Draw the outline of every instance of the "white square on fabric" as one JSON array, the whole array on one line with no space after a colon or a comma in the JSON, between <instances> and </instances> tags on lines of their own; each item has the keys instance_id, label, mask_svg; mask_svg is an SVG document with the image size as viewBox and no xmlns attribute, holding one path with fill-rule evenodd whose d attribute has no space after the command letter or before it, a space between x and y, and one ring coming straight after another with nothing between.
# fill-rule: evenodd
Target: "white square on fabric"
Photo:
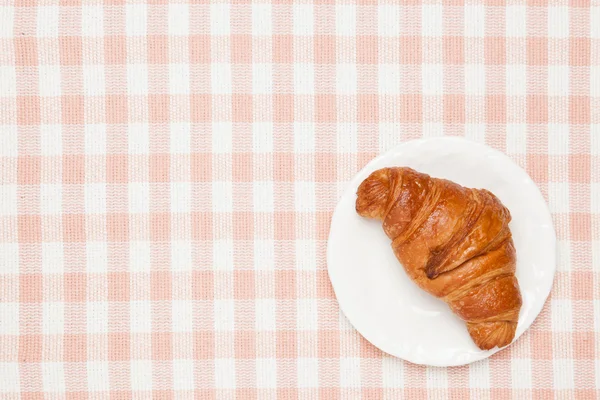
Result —
<instances>
[{"instance_id":1,"label":"white square on fabric","mask_svg":"<svg viewBox=\"0 0 600 400\"><path fill-rule=\"evenodd\" d=\"M594 328L596 332L600 329L600 300L593 300L594 316ZM598 245L600 245L597 241L594 241L594 247L598 247Z\"/></svg>"},{"instance_id":2,"label":"white square on fabric","mask_svg":"<svg viewBox=\"0 0 600 400\"><path fill-rule=\"evenodd\" d=\"M482 64L469 64L465 66L465 94L470 95L479 95L483 96L485 93L485 66Z\"/></svg>"},{"instance_id":3,"label":"white square on fabric","mask_svg":"<svg viewBox=\"0 0 600 400\"><path fill-rule=\"evenodd\" d=\"M256 358L256 384L257 388L262 389L272 389L277 387L277 364L276 359L270 358Z\"/></svg>"},{"instance_id":4,"label":"white square on fabric","mask_svg":"<svg viewBox=\"0 0 600 400\"><path fill-rule=\"evenodd\" d=\"M316 358L297 358L297 370L298 388L314 388L319 387L319 380L318 376L319 368L319 360Z\"/></svg>"},{"instance_id":5,"label":"white square on fabric","mask_svg":"<svg viewBox=\"0 0 600 400\"><path fill-rule=\"evenodd\" d=\"M129 246L130 248L130 270L133 272L150 272L150 241L132 241Z\"/></svg>"},{"instance_id":6,"label":"white square on fabric","mask_svg":"<svg viewBox=\"0 0 600 400\"><path fill-rule=\"evenodd\" d=\"M132 214L146 214L150 212L149 195L150 187L148 182L128 182L129 200L129 212Z\"/></svg>"},{"instance_id":7,"label":"white square on fabric","mask_svg":"<svg viewBox=\"0 0 600 400\"><path fill-rule=\"evenodd\" d=\"M188 182L171 182L171 213L188 213L191 211L190 202L191 197L192 199L191 190L191 184Z\"/></svg>"},{"instance_id":8,"label":"white square on fabric","mask_svg":"<svg viewBox=\"0 0 600 400\"><path fill-rule=\"evenodd\" d=\"M269 4L252 4L252 34L256 36L270 36L272 33L272 6L269 2Z\"/></svg>"},{"instance_id":9,"label":"white square on fabric","mask_svg":"<svg viewBox=\"0 0 600 400\"><path fill-rule=\"evenodd\" d=\"M339 4L335 6L336 28L336 34L339 36L356 36L356 6L351 4Z\"/></svg>"},{"instance_id":10,"label":"white square on fabric","mask_svg":"<svg viewBox=\"0 0 600 400\"><path fill-rule=\"evenodd\" d=\"M231 64L225 63L212 63L211 66L211 75L212 79L211 84L212 94L232 94L231 85L232 78L231 75Z\"/></svg>"},{"instance_id":11,"label":"white square on fabric","mask_svg":"<svg viewBox=\"0 0 600 400\"><path fill-rule=\"evenodd\" d=\"M189 95L190 91L190 77L189 64L180 63L178 64L169 64L169 75L170 95Z\"/></svg>"},{"instance_id":12,"label":"white square on fabric","mask_svg":"<svg viewBox=\"0 0 600 400\"><path fill-rule=\"evenodd\" d=\"M233 149L232 136L232 132L233 128L231 122L213 122L212 127L212 149L213 153L218 154L222 154L231 153Z\"/></svg>"},{"instance_id":13,"label":"white square on fabric","mask_svg":"<svg viewBox=\"0 0 600 400\"><path fill-rule=\"evenodd\" d=\"M85 209L87 214L106 214L106 183L89 183L84 185L85 199Z\"/></svg>"},{"instance_id":14,"label":"white square on fabric","mask_svg":"<svg viewBox=\"0 0 600 400\"><path fill-rule=\"evenodd\" d=\"M553 213L569 213L570 209L569 207L570 205L569 183L565 182L548 182L548 199L550 211Z\"/></svg>"},{"instance_id":15,"label":"white square on fabric","mask_svg":"<svg viewBox=\"0 0 600 400\"><path fill-rule=\"evenodd\" d=\"M553 359L553 370L554 374L553 385L553 389L558 390L571 390L575 388L574 370L573 359Z\"/></svg>"},{"instance_id":16,"label":"white square on fabric","mask_svg":"<svg viewBox=\"0 0 600 400\"><path fill-rule=\"evenodd\" d=\"M294 181L295 191L295 208L296 212L316 212L316 196L315 183L311 181Z\"/></svg>"},{"instance_id":17,"label":"white square on fabric","mask_svg":"<svg viewBox=\"0 0 600 400\"><path fill-rule=\"evenodd\" d=\"M379 64L379 90L380 94L390 94L392 95L400 93L400 69L398 65L394 64Z\"/></svg>"},{"instance_id":18,"label":"white square on fabric","mask_svg":"<svg viewBox=\"0 0 600 400\"><path fill-rule=\"evenodd\" d=\"M168 28L170 36L184 36L189 34L189 17L190 19L189 6L186 4L169 4L168 11Z\"/></svg>"},{"instance_id":19,"label":"white square on fabric","mask_svg":"<svg viewBox=\"0 0 600 400\"><path fill-rule=\"evenodd\" d=\"M591 147L591 153L596 154L600 153L600 124L595 123L590 125ZM600 69L597 71L600 72ZM600 79L599 82L600 84Z\"/></svg>"},{"instance_id":20,"label":"white square on fabric","mask_svg":"<svg viewBox=\"0 0 600 400\"><path fill-rule=\"evenodd\" d=\"M256 315L255 323L257 331L274 331L276 328L276 303L274 299L255 299Z\"/></svg>"},{"instance_id":21,"label":"white square on fabric","mask_svg":"<svg viewBox=\"0 0 600 400\"><path fill-rule=\"evenodd\" d=\"M273 150L273 124L270 122L256 122L252 124L253 138L253 151L256 153L271 153Z\"/></svg>"},{"instance_id":22,"label":"white square on fabric","mask_svg":"<svg viewBox=\"0 0 600 400\"><path fill-rule=\"evenodd\" d=\"M101 5L89 5L83 2L81 7L82 19L82 35L86 37L100 37L104 35L104 7Z\"/></svg>"},{"instance_id":23,"label":"white square on fabric","mask_svg":"<svg viewBox=\"0 0 600 400\"><path fill-rule=\"evenodd\" d=\"M486 128L485 124L466 123L465 126L465 138L485 145L485 136Z\"/></svg>"},{"instance_id":24,"label":"white square on fabric","mask_svg":"<svg viewBox=\"0 0 600 400\"><path fill-rule=\"evenodd\" d=\"M400 142L400 136L402 132L401 124L397 122L393 123L389 122L379 122L379 150L381 154L392 148ZM340 194L343 190L339 192Z\"/></svg>"},{"instance_id":25,"label":"white square on fabric","mask_svg":"<svg viewBox=\"0 0 600 400\"><path fill-rule=\"evenodd\" d=\"M64 272L64 261L63 242L42 242L42 272L45 274L56 274Z\"/></svg>"},{"instance_id":26,"label":"white square on fabric","mask_svg":"<svg viewBox=\"0 0 600 400\"><path fill-rule=\"evenodd\" d=\"M386 37L396 37L400 35L401 28L400 21L400 6L396 5L386 4L381 4L377 7L378 11L378 32L379 36Z\"/></svg>"},{"instance_id":27,"label":"white square on fabric","mask_svg":"<svg viewBox=\"0 0 600 400\"><path fill-rule=\"evenodd\" d=\"M505 11L506 17L505 19L506 23L506 37L526 37L526 19L527 13L525 5L510 5L506 7Z\"/></svg>"},{"instance_id":28,"label":"white square on fabric","mask_svg":"<svg viewBox=\"0 0 600 400\"><path fill-rule=\"evenodd\" d=\"M421 31L423 36L432 37L441 37L442 35L443 24L442 17L442 6L435 4L422 4L422 19L421 24L422 26Z\"/></svg>"},{"instance_id":29,"label":"white square on fabric","mask_svg":"<svg viewBox=\"0 0 600 400\"><path fill-rule=\"evenodd\" d=\"M140 123L129 124L128 130L129 154L148 154L150 151L150 133L149 129L148 124Z\"/></svg>"},{"instance_id":30,"label":"white square on fabric","mask_svg":"<svg viewBox=\"0 0 600 400\"><path fill-rule=\"evenodd\" d=\"M48 125L44 124L40 126L41 151L43 156L58 156L62 155L62 129L61 125L57 124L52 124Z\"/></svg>"},{"instance_id":31,"label":"white square on fabric","mask_svg":"<svg viewBox=\"0 0 600 400\"><path fill-rule=\"evenodd\" d=\"M296 251L296 268L299 270L309 270L314 271L317 267L316 258L317 260L316 251L317 245L315 239L295 239Z\"/></svg>"},{"instance_id":32,"label":"white square on fabric","mask_svg":"<svg viewBox=\"0 0 600 400\"><path fill-rule=\"evenodd\" d=\"M60 10L59 6L55 5L49 6L40 6L36 6L38 15L37 20L37 37L58 37L59 31L59 14Z\"/></svg>"},{"instance_id":33,"label":"white square on fabric","mask_svg":"<svg viewBox=\"0 0 600 400\"><path fill-rule=\"evenodd\" d=\"M309 63L295 63L294 66L294 93L298 95L309 95L314 94L315 89L314 76L314 68L313 64Z\"/></svg>"},{"instance_id":34,"label":"white square on fabric","mask_svg":"<svg viewBox=\"0 0 600 400\"><path fill-rule=\"evenodd\" d=\"M214 212L229 213L233 212L232 191L232 183L224 181L216 181L212 183L212 204Z\"/></svg>"},{"instance_id":35,"label":"white square on fabric","mask_svg":"<svg viewBox=\"0 0 600 400\"><path fill-rule=\"evenodd\" d=\"M563 272L570 271L572 266L571 259L571 245L569 240L563 240L559 239L557 242L557 249L558 247L557 256L557 271ZM594 240L592 243L592 258L596 253L594 251ZM597 261L600 262L600 257L599 257ZM600 256L600 251L598 252L598 256ZM597 265L596 263L592 265ZM600 249L600 245L598 248Z\"/></svg>"},{"instance_id":36,"label":"white square on fabric","mask_svg":"<svg viewBox=\"0 0 600 400\"><path fill-rule=\"evenodd\" d=\"M565 65L548 65L548 96L569 96L570 90L570 73L569 66Z\"/></svg>"},{"instance_id":37,"label":"white square on fabric","mask_svg":"<svg viewBox=\"0 0 600 400\"><path fill-rule=\"evenodd\" d=\"M106 124L85 124L84 130L85 140L85 155L100 155L106 153Z\"/></svg>"},{"instance_id":38,"label":"white square on fabric","mask_svg":"<svg viewBox=\"0 0 600 400\"><path fill-rule=\"evenodd\" d=\"M88 241L86 244L87 273L106 273L107 269L108 259L108 254L107 243L102 241Z\"/></svg>"},{"instance_id":39,"label":"white square on fabric","mask_svg":"<svg viewBox=\"0 0 600 400\"><path fill-rule=\"evenodd\" d=\"M188 122L172 122L170 126L170 147L171 153L178 154L183 154L190 153L191 133L191 124Z\"/></svg>"},{"instance_id":40,"label":"white square on fabric","mask_svg":"<svg viewBox=\"0 0 600 400\"><path fill-rule=\"evenodd\" d=\"M41 364L43 386L44 392L55 393L64 393L66 389L65 381L64 364L63 362L42 362Z\"/></svg>"},{"instance_id":41,"label":"white square on fabric","mask_svg":"<svg viewBox=\"0 0 600 400\"><path fill-rule=\"evenodd\" d=\"M181 391L185 390L188 391L194 390L195 386L194 381L194 361L190 359L181 359L177 360L173 360L173 386L176 391Z\"/></svg>"},{"instance_id":42,"label":"white square on fabric","mask_svg":"<svg viewBox=\"0 0 600 400\"><path fill-rule=\"evenodd\" d=\"M569 134L570 128L568 124L561 124L550 123L548 126L548 155L569 155Z\"/></svg>"},{"instance_id":43,"label":"white square on fabric","mask_svg":"<svg viewBox=\"0 0 600 400\"><path fill-rule=\"evenodd\" d=\"M313 6L309 4L293 4L293 34L296 36L308 36L313 35L313 25L314 23Z\"/></svg>"},{"instance_id":44,"label":"white square on fabric","mask_svg":"<svg viewBox=\"0 0 600 400\"><path fill-rule=\"evenodd\" d=\"M194 266L192 262L192 242L185 240L173 240L171 243L171 266L173 271L191 271Z\"/></svg>"},{"instance_id":45,"label":"white square on fabric","mask_svg":"<svg viewBox=\"0 0 600 400\"><path fill-rule=\"evenodd\" d=\"M150 333L152 329L151 316L151 303L148 301L130 301L130 328L132 333Z\"/></svg>"},{"instance_id":46,"label":"white square on fabric","mask_svg":"<svg viewBox=\"0 0 600 400\"><path fill-rule=\"evenodd\" d=\"M526 140L526 124L507 124L506 147L507 153L512 154L526 154L527 143Z\"/></svg>"},{"instance_id":47,"label":"white square on fabric","mask_svg":"<svg viewBox=\"0 0 600 400\"><path fill-rule=\"evenodd\" d=\"M525 96L526 92L526 65L506 65L506 92L507 96Z\"/></svg>"},{"instance_id":48,"label":"white square on fabric","mask_svg":"<svg viewBox=\"0 0 600 400\"><path fill-rule=\"evenodd\" d=\"M340 386L343 388L359 388L361 384L361 377L360 358L356 357L350 357L346 358L340 358Z\"/></svg>"},{"instance_id":49,"label":"white square on fabric","mask_svg":"<svg viewBox=\"0 0 600 400\"><path fill-rule=\"evenodd\" d=\"M0 91L3 97L13 97L17 95L16 86L16 72L14 66L0 66ZM1 16L2 14L0 10L0 20L2 20Z\"/></svg>"},{"instance_id":50,"label":"white square on fabric","mask_svg":"<svg viewBox=\"0 0 600 400\"><path fill-rule=\"evenodd\" d=\"M443 66L439 64L422 64L422 89L424 95L443 95Z\"/></svg>"},{"instance_id":51,"label":"white square on fabric","mask_svg":"<svg viewBox=\"0 0 600 400\"><path fill-rule=\"evenodd\" d=\"M125 23L126 32L127 36L146 36L147 32L147 23L148 17L146 4L127 4L125 10L126 10L125 17L126 20Z\"/></svg>"},{"instance_id":52,"label":"white square on fabric","mask_svg":"<svg viewBox=\"0 0 600 400\"><path fill-rule=\"evenodd\" d=\"M314 137L315 129L314 124L310 122L294 122L294 149L296 153L310 153L314 152L315 148L315 135Z\"/></svg>"},{"instance_id":53,"label":"white square on fabric","mask_svg":"<svg viewBox=\"0 0 600 400\"><path fill-rule=\"evenodd\" d=\"M210 16L211 30L211 34L216 36L223 35L230 35L230 4L211 4Z\"/></svg>"},{"instance_id":54,"label":"white square on fabric","mask_svg":"<svg viewBox=\"0 0 600 400\"><path fill-rule=\"evenodd\" d=\"M39 95L42 97L56 97L61 95L61 74L59 65L38 65L39 83Z\"/></svg>"},{"instance_id":55,"label":"white square on fabric","mask_svg":"<svg viewBox=\"0 0 600 400\"><path fill-rule=\"evenodd\" d=\"M131 387L132 391L152 391L152 363L147 360L132 360L130 363Z\"/></svg>"},{"instance_id":56,"label":"white square on fabric","mask_svg":"<svg viewBox=\"0 0 600 400\"><path fill-rule=\"evenodd\" d=\"M146 95L149 93L148 74L148 66L145 64L127 64L127 86L129 95Z\"/></svg>"},{"instance_id":57,"label":"white square on fabric","mask_svg":"<svg viewBox=\"0 0 600 400\"><path fill-rule=\"evenodd\" d=\"M297 326L298 330L303 331L316 331L318 328L318 323L317 319L318 313L318 307L316 299L297 299L296 303L297 309Z\"/></svg>"},{"instance_id":58,"label":"white square on fabric","mask_svg":"<svg viewBox=\"0 0 600 400\"><path fill-rule=\"evenodd\" d=\"M573 307L572 300L568 299L551 299L551 314L552 332L571 332L573 329L573 315L572 311Z\"/></svg>"},{"instance_id":59,"label":"white square on fabric","mask_svg":"<svg viewBox=\"0 0 600 400\"><path fill-rule=\"evenodd\" d=\"M382 361L382 382L384 388L404 388L404 361L400 359L392 357L384 357Z\"/></svg>"},{"instance_id":60,"label":"white square on fabric","mask_svg":"<svg viewBox=\"0 0 600 400\"><path fill-rule=\"evenodd\" d=\"M464 33L466 37L484 37L485 31L485 9L483 5L479 4L475 5L464 5Z\"/></svg>"},{"instance_id":61,"label":"white square on fabric","mask_svg":"<svg viewBox=\"0 0 600 400\"><path fill-rule=\"evenodd\" d=\"M17 150L18 146L18 133L16 125L0 125L0 156L5 157L18 157L18 152Z\"/></svg>"},{"instance_id":62,"label":"white square on fabric","mask_svg":"<svg viewBox=\"0 0 600 400\"><path fill-rule=\"evenodd\" d=\"M14 34L13 32L14 26L14 7L7 5L0 5L0 21L4 21L0 26L0 38L12 38ZM19 392L16 389L15 392Z\"/></svg>"},{"instance_id":63,"label":"white square on fabric","mask_svg":"<svg viewBox=\"0 0 600 400\"><path fill-rule=\"evenodd\" d=\"M261 212L270 213L274 212L274 190L272 181L256 181L253 185L254 211L257 212Z\"/></svg>"},{"instance_id":64,"label":"white square on fabric","mask_svg":"<svg viewBox=\"0 0 600 400\"><path fill-rule=\"evenodd\" d=\"M4 185L0 185L0 216L17 216L17 184L6 184Z\"/></svg>"},{"instance_id":65,"label":"white square on fabric","mask_svg":"<svg viewBox=\"0 0 600 400\"><path fill-rule=\"evenodd\" d=\"M600 38L600 6L591 6L590 9L590 37L595 39ZM2 36L1 34L0 32L0 36ZM600 388L600 385L596 385L599 386Z\"/></svg>"},{"instance_id":66,"label":"white square on fabric","mask_svg":"<svg viewBox=\"0 0 600 400\"><path fill-rule=\"evenodd\" d=\"M172 300L172 332L192 332L193 311L192 302L191 300Z\"/></svg>"},{"instance_id":67,"label":"white square on fabric","mask_svg":"<svg viewBox=\"0 0 600 400\"><path fill-rule=\"evenodd\" d=\"M109 379L109 371L108 362L104 361L87 361L87 374L88 390L91 392L107 392L110 390Z\"/></svg>"},{"instance_id":68,"label":"white square on fabric","mask_svg":"<svg viewBox=\"0 0 600 400\"><path fill-rule=\"evenodd\" d=\"M254 261L255 269L260 270L274 270L274 240L268 239L254 239Z\"/></svg>"},{"instance_id":69,"label":"white square on fabric","mask_svg":"<svg viewBox=\"0 0 600 400\"><path fill-rule=\"evenodd\" d=\"M566 6L548 6L548 37L553 38L569 38L569 15L570 7Z\"/></svg>"},{"instance_id":70,"label":"white square on fabric","mask_svg":"<svg viewBox=\"0 0 600 400\"><path fill-rule=\"evenodd\" d=\"M19 335L19 303L13 302L4 302L0 304L0 335ZM1 377L0 380L1 383Z\"/></svg>"},{"instance_id":71,"label":"white square on fabric","mask_svg":"<svg viewBox=\"0 0 600 400\"><path fill-rule=\"evenodd\" d=\"M354 123L337 123L337 146L338 154L349 153L358 153L358 124Z\"/></svg>"},{"instance_id":72,"label":"white square on fabric","mask_svg":"<svg viewBox=\"0 0 600 400\"><path fill-rule=\"evenodd\" d=\"M427 387L443 389L448 388L448 380L447 369L445 368L434 367L428 366L426 370Z\"/></svg>"},{"instance_id":73,"label":"white square on fabric","mask_svg":"<svg viewBox=\"0 0 600 400\"><path fill-rule=\"evenodd\" d=\"M233 270L233 241L230 239L220 239L213 241L213 259L214 269L219 270L225 270L229 271Z\"/></svg>"},{"instance_id":74,"label":"white square on fabric","mask_svg":"<svg viewBox=\"0 0 600 400\"><path fill-rule=\"evenodd\" d=\"M444 127L443 123L431 122L427 123L423 123L423 137L427 138L434 137L440 137L444 135Z\"/></svg>"},{"instance_id":75,"label":"white square on fabric","mask_svg":"<svg viewBox=\"0 0 600 400\"><path fill-rule=\"evenodd\" d=\"M253 94L271 94L273 91L273 78L272 65L268 63L256 63L252 65L252 88Z\"/></svg>"},{"instance_id":76,"label":"white square on fabric","mask_svg":"<svg viewBox=\"0 0 600 400\"><path fill-rule=\"evenodd\" d=\"M20 382L19 363L15 362L0 362L0 393L20 393ZM2 15L0 12L0 16Z\"/></svg>"},{"instance_id":77,"label":"white square on fabric","mask_svg":"<svg viewBox=\"0 0 600 400\"><path fill-rule=\"evenodd\" d=\"M490 375L489 360L485 359L478 362L469 365L469 388L478 388L487 389L491 387L490 382Z\"/></svg>"},{"instance_id":78,"label":"white square on fabric","mask_svg":"<svg viewBox=\"0 0 600 400\"><path fill-rule=\"evenodd\" d=\"M215 380L215 387L218 389L235 389L236 385L235 363L235 359L231 358L221 358L214 360L215 374L214 378Z\"/></svg>"},{"instance_id":79,"label":"white square on fabric","mask_svg":"<svg viewBox=\"0 0 600 400\"><path fill-rule=\"evenodd\" d=\"M589 90L591 97L600 97L600 66L589 66L590 85ZM596 123L591 126L598 126Z\"/></svg>"},{"instance_id":80,"label":"white square on fabric","mask_svg":"<svg viewBox=\"0 0 600 400\"><path fill-rule=\"evenodd\" d=\"M337 64L336 85L336 89L338 94L357 94L357 71L356 64L341 63Z\"/></svg>"},{"instance_id":81,"label":"white square on fabric","mask_svg":"<svg viewBox=\"0 0 600 400\"><path fill-rule=\"evenodd\" d=\"M97 334L104 333L108 333L108 302L102 301L96 301L92 302L87 302L87 333Z\"/></svg>"},{"instance_id":82,"label":"white square on fabric","mask_svg":"<svg viewBox=\"0 0 600 400\"><path fill-rule=\"evenodd\" d=\"M528 389L532 387L531 374L531 359L517 359L513 358L511 361L511 366L512 384L513 388L518 389Z\"/></svg>"}]
</instances>

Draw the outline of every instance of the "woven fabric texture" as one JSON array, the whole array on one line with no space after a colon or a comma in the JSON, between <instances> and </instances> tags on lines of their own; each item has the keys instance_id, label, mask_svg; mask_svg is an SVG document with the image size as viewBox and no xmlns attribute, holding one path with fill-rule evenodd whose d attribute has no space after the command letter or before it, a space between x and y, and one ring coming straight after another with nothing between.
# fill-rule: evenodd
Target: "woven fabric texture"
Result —
<instances>
[{"instance_id":1,"label":"woven fabric texture","mask_svg":"<svg viewBox=\"0 0 600 400\"><path fill-rule=\"evenodd\" d=\"M600 6L597 0L447 0L276 2L192 2L93 0L0 0L0 399L366 399L435 398L593 399L600 395ZM330 220L336 202L351 177L373 157L408 139L438 135L460 135L504 151L531 175L549 203L558 236L558 265L552 294L534 325L511 347L486 360L458 368L420 367L384 354L362 339L340 312L326 272L325 253Z\"/></svg>"}]
</instances>

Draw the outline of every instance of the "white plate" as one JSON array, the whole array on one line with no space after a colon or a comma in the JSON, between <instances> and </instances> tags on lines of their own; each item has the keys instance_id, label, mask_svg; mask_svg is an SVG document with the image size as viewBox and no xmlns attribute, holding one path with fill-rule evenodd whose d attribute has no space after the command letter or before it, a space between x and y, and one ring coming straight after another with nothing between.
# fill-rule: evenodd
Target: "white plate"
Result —
<instances>
[{"instance_id":1,"label":"white plate","mask_svg":"<svg viewBox=\"0 0 600 400\"><path fill-rule=\"evenodd\" d=\"M462 365L486 358L500 350L481 351L474 343L467 332L465 323L452 313L446 304L418 288L408 277L392 252L391 241L384 233L379 221L362 218L355 211L356 190L360 183L373 171L387 166L406 166L435 177L445 178L467 187L486 188L496 195L510 211L513 218L510 225L517 254L517 273L523 299L515 340L530 326L541 310L551 289L555 270L556 239L551 217L542 195L528 174L503 154L484 145L458 138L434 138L406 142L373 160L354 177L338 204L333 215L328 243L327 258L329 275L341 309L355 328L370 342L383 351L414 363L436 366L451 366Z\"/></svg>"}]
</instances>

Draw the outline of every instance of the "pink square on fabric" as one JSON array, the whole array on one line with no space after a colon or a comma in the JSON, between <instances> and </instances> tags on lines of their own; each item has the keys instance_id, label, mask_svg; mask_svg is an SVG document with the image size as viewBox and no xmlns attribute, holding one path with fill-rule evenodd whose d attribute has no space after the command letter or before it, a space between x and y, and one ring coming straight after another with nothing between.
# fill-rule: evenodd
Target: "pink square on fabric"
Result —
<instances>
[{"instance_id":1,"label":"pink square on fabric","mask_svg":"<svg viewBox=\"0 0 600 400\"><path fill-rule=\"evenodd\" d=\"M37 47L37 43L34 37L16 36L14 39L15 59L14 60L16 66L33 66L38 65L38 59L37 55L38 51Z\"/></svg>"},{"instance_id":2,"label":"pink square on fabric","mask_svg":"<svg viewBox=\"0 0 600 400\"><path fill-rule=\"evenodd\" d=\"M40 98L36 96L16 96L17 115L18 115L17 123L22 126L31 125L39 125L41 120Z\"/></svg>"},{"instance_id":3,"label":"pink square on fabric","mask_svg":"<svg viewBox=\"0 0 600 400\"><path fill-rule=\"evenodd\" d=\"M21 243L41 243L42 234L41 217L38 215L20 215L18 218L18 238Z\"/></svg>"}]
</instances>

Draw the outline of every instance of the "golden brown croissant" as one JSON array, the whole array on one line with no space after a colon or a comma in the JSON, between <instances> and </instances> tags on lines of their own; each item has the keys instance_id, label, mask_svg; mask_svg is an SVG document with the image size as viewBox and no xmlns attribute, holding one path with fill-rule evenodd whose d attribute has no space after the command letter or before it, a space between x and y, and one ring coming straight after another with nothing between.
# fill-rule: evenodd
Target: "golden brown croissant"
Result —
<instances>
[{"instance_id":1,"label":"golden brown croissant","mask_svg":"<svg viewBox=\"0 0 600 400\"><path fill-rule=\"evenodd\" d=\"M466 322L469 333L478 347L485 350L508 345L513 340L522 303L518 282L515 276L516 255L509 226L511 215L496 196L486 190L466 188L447 180L434 178L411 169L398 167L377 170L361 183L357 191L356 210L359 215L382 220L385 233L392 241L393 251L409 276L419 287L446 302L454 313Z\"/></svg>"}]
</instances>

